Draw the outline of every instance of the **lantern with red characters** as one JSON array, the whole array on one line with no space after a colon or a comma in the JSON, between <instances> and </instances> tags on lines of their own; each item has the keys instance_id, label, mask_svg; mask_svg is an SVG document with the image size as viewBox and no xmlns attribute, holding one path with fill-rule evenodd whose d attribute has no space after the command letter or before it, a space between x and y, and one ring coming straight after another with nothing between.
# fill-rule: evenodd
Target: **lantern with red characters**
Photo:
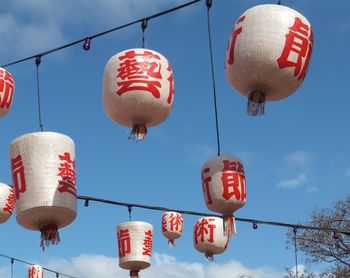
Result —
<instances>
[{"instance_id":1,"label":"lantern with red characters","mask_svg":"<svg viewBox=\"0 0 350 278\"><path fill-rule=\"evenodd\" d=\"M30 267L28 269L28 278L44 278L44 275L42 267L39 265L30 265Z\"/></svg>"},{"instance_id":2,"label":"lantern with red characters","mask_svg":"<svg viewBox=\"0 0 350 278\"><path fill-rule=\"evenodd\" d=\"M130 49L118 53L109 60L105 67L103 81L103 93L104 107L106 112L112 120L124 126L132 128L132 130L129 138L139 140L145 139L147 134L147 128L162 123L168 116L172 107L174 96L174 79L172 70L170 64L166 58L158 52L147 49Z\"/></svg>"},{"instance_id":3,"label":"lantern with red characters","mask_svg":"<svg viewBox=\"0 0 350 278\"><path fill-rule=\"evenodd\" d=\"M175 246L175 239L176 239L182 236L184 222L183 218L181 214L177 212L170 211L165 213L164 213L162 217L162 233L168 240L169 245L171 246Z\"/></svg>"},{"instance_id":4,"label":"lantern with red characters","mask_svg":"<svg viewBox=\"0 0 350 278\"><path fill-rule=\"evenodd\" d=\"M10 160L14 192L15 197L16 217L17 222L25 228L32 230L39 230L41 233L41 246L43 249L50 244L56 244L60 241L58 229L66 226L72 222L76 216L76 184L75 161L75 150L74 141L69 137L62 134L51 132L37 132L20 136L13 141L10 146Z\"/></svg>"},{"instance_id":5,"label":"lantern with red characters","mask_svg":"<svg viewBox=\"0 0 350 278\"><path fill-rule=\"evenodd\" d=\"M229 235L224 233L223 228L223 219L218 217L203 217L196 221L193 232L193 243L195 248L200 252L204 253L206 258L212 261L214 255L223 253L227 248L230 239Z\"/></svg>"},{"instance_id":6,"label":"lantern with red characters","mask_svg":"<svg viewBox=\"0 0 350 278\"><path fill-rule=\"evenodd\" d=\"M217 156L206 161L202 168L202 186L205 203L209 210L221 213L223 215L224 223L224 230L229 234L234 234L235 230L234 219L232 215L235 211L243 207L246 201L246 190L245 175L243 165L239 159L233 156Z\"/></svg>"},{"instance_id":7,"label":"lantern with red characters","mask_svg":"<svg viewBox=\"0 0 350 278\"><path fill-rule=\"evenodd\" d=\"M14 93L14 89L15 85L14 84L14 80L9 72L2 68L0 68L0 117L2 117L6 115L10 109L12 104Z\"/></svg>"},{"instance_id":8,"label":"lantern with red characters","mask_svg":"<svg viewBox=\"0 0 350 278\"><path fill-rule=\"evenodd\" d=\"M268 4L253 7L244 12L236 22L230 38L226 54L226 62L225 66L226 76L230 84L240 93L248 98L247 112L251 115L260 115L264 113L264 106L266 101L276 101L287 97L297 90L302 83L305 77L309 66L313 45L313 34L311 26L308 20L302 15L296 11L285 6Z\"/></svg>"},{"instance_id":9,"label":"lantern with red characters","mask_svg":"<svg viewBox=\"0 0 350 278\"><path fill-rule=\"evenodd\" d=\"M11 216L14 208L15 202L13 190L11 187L6 184L0 183L0 224L5 223Z\"/></svg>"},{"instance_id":10,"label":"lantern with red characters","mask_svg":"<svg viewBox=\"0 0 350 278\"><path fill-rule=\"evenodd\" d=\"M118 225L117 229L117 233L119 260L119 266L122 268L130 271L130 277L135 278L139 277L139 271L149 267L151 263L152 248L153 236L153 226L149 223L138 221L130 221Z\"/></svg>"}]
</instances>

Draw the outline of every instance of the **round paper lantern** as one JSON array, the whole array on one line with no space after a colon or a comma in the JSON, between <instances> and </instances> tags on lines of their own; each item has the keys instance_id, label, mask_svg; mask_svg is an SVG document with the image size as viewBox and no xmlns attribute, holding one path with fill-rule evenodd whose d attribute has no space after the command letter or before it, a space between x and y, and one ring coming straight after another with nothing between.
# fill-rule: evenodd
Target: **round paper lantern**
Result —
<instances>
[{"instance_id":1,"label":"round paper lantern","mask_svg":"<svg viewBox=\"0 0 350 278\"><path fill-rule=\"evenodd\" d=\"M10 109L12 104L14 92L14 80L9 72L2 68L0 68L0 117L2 117L6 115Z\"/></svg>"},{"instance_id":2,"label":"round paper lantern","mask_svg":"<svg viewBox=\"0 0 350 278\"><path fill-rule=\"evenodd\" d=\"M196 221L194 228L193 237L193 243L195 248L200 252L204 253L207 259L212 260L214 255L223 253L227 248L229 241L229 236L223 232L223 219L218 217L203 217Z\"/></svg>"},{"instance_id":3,"label":"round paper lantern","mask_svg":"<svg viewBox=\"0 0 350 278\"><path fill-rule=\"evenodd\" d=\"M131 49L120 52L112 57L105 66L103 81L103 93L104 107L106 112L110 118L121 125L132 128L130 139L144 140L147 134L147 128L154 126L164 121L168 116L172 107L174 95L174 80L171 67L167 59L162 55L155 51L147 49Z\"/></svg>"},{"instance_id":4,"label":"round paper lantern","mask_svg":"<svg viewBox=\"0 0 350 278\"><path fill-rule=\"evenodd\" d=\"M13 189L9 186L5 184L1 183L0 184L0 224L5 222L9 219L12 214L15 202L14 198Z\"/></svg>"},{"instance_id":5,"label":"round paper lantern","mask_svg":"<svg viewBox=\"0 0 350 278\"><path fill-rule=\"evenodd\" d=\"M37 132L24 135L17 138L10 144L10 155L13 185L16 201L16 218L18 223L25 228L32 230L40 230L41 234L41 245L43 248L51 243L56 245L59 241L59 236L58 229L68 225L76 218L76 183L75 160L75 148L73 140L67 136L62 134L51 132Z\"/></svg>"},{"instance_id":6,"label":"round paper lantern","mask_svg":"<svg viewBox=\"0 0 350 278\"><path fill-rule=\"evenodd\" d=\"M246 188L244 168L240 160L233 156L217 156L206 161L202 168L202 186L205 203L208 209L223 214L225 226L225 231L229 231L233 235L235 232L234 227L235 227L232 215L235 211L243 207L246 201Z\"/></svg>"},{"instance_id":7,"label":"round paper lantern","mask_svg":"<svg viewBox=\"0 0 350 278\"><path fill-rule=\"evenodd\" d=\"M248 103L247 110L249 115L259 115L264 113L264 105L265 101L276 101L287 97L293 93L301 84L305 77L308 69L313 46L313 35L310 23L305 17L296 11L285 6L268 4L266 5L259 5L247 10L237 21L232 32L226 54L226 76L230 84L241 94L248 97Z\"/></svg>"},{"instance_id":8,"label":"round paper lantern","mask_svg":"<svg viewBox=\"0 0 350 278\"><path fill-rule=\"evenodd\" d=\"M137 221L130 221L118 225L117 230L118 247L119 255L119 266L124 269L130 270L130 277L137 277L140 270L144 269L149 267L151 263L152 247L153 233L153 226L149 223Z\"/></svg>"},{"instance_id":9,"label":"round paper lantern","mask_svg":"<svg viewBox=\"0 0 350 278\"><path fill-rule=\"evenodd\" d=\"M28 270L28 278L44 278L44 275L42 267L39 265L31 265Z\"/></svg>"},{"instance_id":10,"label":"round paper lantern","mask_svg":"<svg viewBox=\"0 0 350 278\"><path fill-rule=\"evenodd\" d=\"M180 213L176 212L169 211L169 212L164 213L162 217L162 233L168 240L169 245L171 246L175 246L175 239L179 238L182 235L183 231L183 227L184 221L182 216Z\"/></svg>"}]
</instances>

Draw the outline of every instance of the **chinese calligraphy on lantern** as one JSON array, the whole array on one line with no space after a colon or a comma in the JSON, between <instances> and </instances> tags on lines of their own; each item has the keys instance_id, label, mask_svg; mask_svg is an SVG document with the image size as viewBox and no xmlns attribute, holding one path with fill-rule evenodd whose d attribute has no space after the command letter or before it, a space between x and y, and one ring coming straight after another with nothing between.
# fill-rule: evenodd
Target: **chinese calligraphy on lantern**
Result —
<instances>
[{"instance_id":1,"label":"chinese calligraphy on lantern","mask_svg":"<svg viewBox=\"0 0 350 278\"><path fill-rule=\"evenodd\" d=\"M170 231L174 231L182 233L183 229L183 220L182 216L178 213L174 213L172 212L168 214L164 214L162 218L162 232L167 232L169 228Z\"/></svg>"},{"instance_id":2,"label":"chinese calligraphy on lantern","mask_svg":"<svg viewBox=\"0 0 350 278\"><path fill-rule=\"evenodd\" d=\"M151 256L152 250L152 230L149 230L145 232L145 237L143 243L143 250L142 254L144 255Z\"/></svg>"},{"instance_id":3,"label":"chinese calligraphy on lantern","mask_svg":"<svg viewBox=\"0 0 350 278\"><path fill-rule=\"evenodd\" d=\"M20 194L25 192L26 190L26 185L24 168L21 155L17 155L16 157L11 159L11 166L13 183L15 194L17 201L20 197Z\"/></svg>"},{"instance_id":4,"label":"chinese calligraphy on lantern","mask_svg":"<svg viewBox=\"0 0 350 278\"><path fill-rule=\"evenodd\" d=\"M232 33L229 43L228 48L228 58L227 63L230 65L234 64L234 51L237 38L238 35L242 32L243 28L242 26L237 26L245 20L245 16L243 16L239 18Z\"/></svg>"},{"instance_id":5,"label":"chinese calligraphy on lantern","mask_svg":"<svg viewBox=\"0 0 350 278\"><path fill-rule=\"evenodd\" d=\"M15 202L13 190L14 189L10 188L9 194L6 201L5 208L4 206L3 211L5 211L11 214L12 214L14 208Z\"/></svg>"},{"instance_id":6,"label":"chinese calligraphy on lantern","mask_svg":"<svg viewBox=\"0 0 350 278\"><path fill-rule=\"evenodd\" d=\"M214 241L214 229L216 228L216 224L211 222L215 222L215 218L202 218L196 222L194 229L194 236L195 242L197 245L199 241L203 243L204 242L208 242L213 243Z\"/></svg>"},{"instance_id":7,"label":"chinese calligraphy on lantern","mask_svg":"<svg viewBox=\"0 0 350 278\"><path fill-rule=\"evenodd\" d=\"M14 81L11 75L6 71L5 70L0 68L0 108L9 108L12 102L13 95L14 91Z\"/></svg>"},{"instance_id":8,"label":"chinese calligraphy on lantern","mask_svg":"<svg viewBox=\"0 0 350 278\"><path fill-rule=\"evenodd\" d=\"M57 190L61 193L66 192L73 195L74 196L76 196L76 179L75 164L75 160L72 160L71 157L70 153L66 152L62 155L58 155L59 159L61 162L58 168L58 172L59 171L57 175L61 177L61 180L59 180L59 186Z\"/></svg>"},{"instance_id":9,"label":"chinese calligraphy on lantern","mask_svg":"<svg viewBox=\"0 0 350 278\"><path fill-rule=\"evenodd\" d=\"M121 229L118 233L118 241L119 253L119 257L124 257L127 255L125 254L130 254L131 250L131 242L130 238L129 231L128 229Z\"/></svg>"}]
</instances>

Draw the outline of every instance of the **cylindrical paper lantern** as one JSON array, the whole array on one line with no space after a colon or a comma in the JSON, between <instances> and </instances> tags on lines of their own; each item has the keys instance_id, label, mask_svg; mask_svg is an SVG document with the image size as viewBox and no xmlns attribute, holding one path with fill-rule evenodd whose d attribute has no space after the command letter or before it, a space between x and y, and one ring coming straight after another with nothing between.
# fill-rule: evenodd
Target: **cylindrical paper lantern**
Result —
<instances>
[{"instance_id":1,"label":"cylindrical paper lantern","mask_svg":"<svg viewBox=\"0 0 350 278\"><path fill-rule=\"evenodd\" d=\"M214 255L222 253L226 250L229 242L229 236L223 232L223 219L218 217L203 217L196 221L194 228L193 237L193 243L195 248L200 252L204 253L207 259L212 260Z\"/></svg>"},{"instance_id":2,"label":"cylindrical paper lantern","mask_svg":"<svg viewBox=\"0 0 350 278\"><path fill-rule=\"evenodd\" d=\"M130 270L130 277L137 277L140 270L144 269L149 267L151 263L152 245L153 235L153 226L149 223L137 221L130 221L118 225L117 229L117 233L119 256L119 266L124 269Z\"/></svg>"},{"instance_id":3,"label":"cylindrical paper lantern","mask_svg":"<svg viewBox=\"0 0 350 278\"><path fill-rule=\"evenodd\" d=\"M12 104L14 92L14 80L9 72L2 68L0 68L0 117L2 117L6 115L10 109Z\"/></svg>"},{"instance_id":4,"label":"cylindrical paper lantern","mask_svg":"<svg viewBox=\"0 0 350 278\"><path fill-rule=\"evenodd\" d=\"M225 231L229 231L231 234L235 233L234 226L232 215L235 211L243 207L246 201L246 190L245 175L243 165L239 159L233 156L217 156L206 161L202 168L202 186L205 203L208 209L223 214L225 225Z\"/></svg>"},{"instance_id":5,"label":"cylindrical paper lantern","mask_svg":"<svg viewBox=\"0 0 350 278\"><path fill-rule=\"evenodd\" d=\"M9 219L12 214L15 202L14 198L13 189L9 186L5 184L1 183L0 184L0 224L5 222Z\"/></svg>"},{"instance_id":6,"label":"cylindrical paper lantern","mask_svg":"<svg viewBox=\"0 0 350 278\"><path fill-rule=\"evenodd\" d=\"M164 213L162 217L162 233L168 240L170 246L174 246L175 244L175 239L179 238L182 235L183 231L183 227L184 221L182 216L180 213L176 212L169 211L169 212Z\"/></svg>"},{"instance_id":7,"label":"cylindrical paper lantern","mask_svg":"<svg viewBox=\"0 0 350 278\"><path fill-rule=\"evenodd\" d=\"M147 49L131 49L120 52L112 57L105 66L103 81L103 93L104 107L106 112L112 120L126 127L132 128L130 139L144 140L147 134L147 128L154 126L164 121L168 116L172 107L174 96L174 79L171 67L167 59L162 55L155 51Z\"/></svg>"},{"instance_id":8,"label":"cylindrical paper lantern","mask_svg":"<svg viewBox=\"0 0 350 278\"><path fill-rule=\"evenodd\" d=\"M42 267L39 265L31 265L28 270L28 278L44 278L44 275Z\"/></svg>"},{"instance_id":9,"label":"cylindrical paper lantern","mask_svg":"<svg viewBox=\"0 0 350 278\"><path fill-rule=\"evenodd\" d=\"M76 218L76 183L75 160L75 148L73 140L67 136L62 134L51 132L37 132L24 135L17 138L10 144L10 155L13 184L16 201L16 218L18 223L25 228L32 230L41 230L41 246L59 243L59 237L58 229L70 224Z\"/></svg>"},{"instance_id":10,"label":"cylindrical paper lantern","mask_svg":"<svg viewBox=\"0 0 350 278\"><path fill-rule=\"evenodd\" d=\"M268 4L266 5L259 5L249 9L237 20L231 35L226 54L226 64L225 68L228 81L237 91L243 95L248 97L248 105L247 110L249 115L258 115L264 113L264 105L265 101L276 101L287 97L295 91L302 84L307 72L311 56L313 45L313 35L310 23L305 17L296 11L285 6Z\"/></svg>"}]
</instances>

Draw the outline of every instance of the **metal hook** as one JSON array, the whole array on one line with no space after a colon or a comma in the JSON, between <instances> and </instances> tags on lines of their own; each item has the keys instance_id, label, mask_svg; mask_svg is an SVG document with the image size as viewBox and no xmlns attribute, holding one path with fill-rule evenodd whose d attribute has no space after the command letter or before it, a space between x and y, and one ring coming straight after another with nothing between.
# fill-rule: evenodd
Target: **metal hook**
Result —
<instances>
[{"instance_id":1,"label":"metal hook","mask_svg":"<svg viewBox=\"0 0 350 278\"><path fill-rule=\"evenodd\" d=\"M87 207L89 206L89 201L90 200L86 199L84 204L86 208Z\"/></svg>"}]
</instances>

